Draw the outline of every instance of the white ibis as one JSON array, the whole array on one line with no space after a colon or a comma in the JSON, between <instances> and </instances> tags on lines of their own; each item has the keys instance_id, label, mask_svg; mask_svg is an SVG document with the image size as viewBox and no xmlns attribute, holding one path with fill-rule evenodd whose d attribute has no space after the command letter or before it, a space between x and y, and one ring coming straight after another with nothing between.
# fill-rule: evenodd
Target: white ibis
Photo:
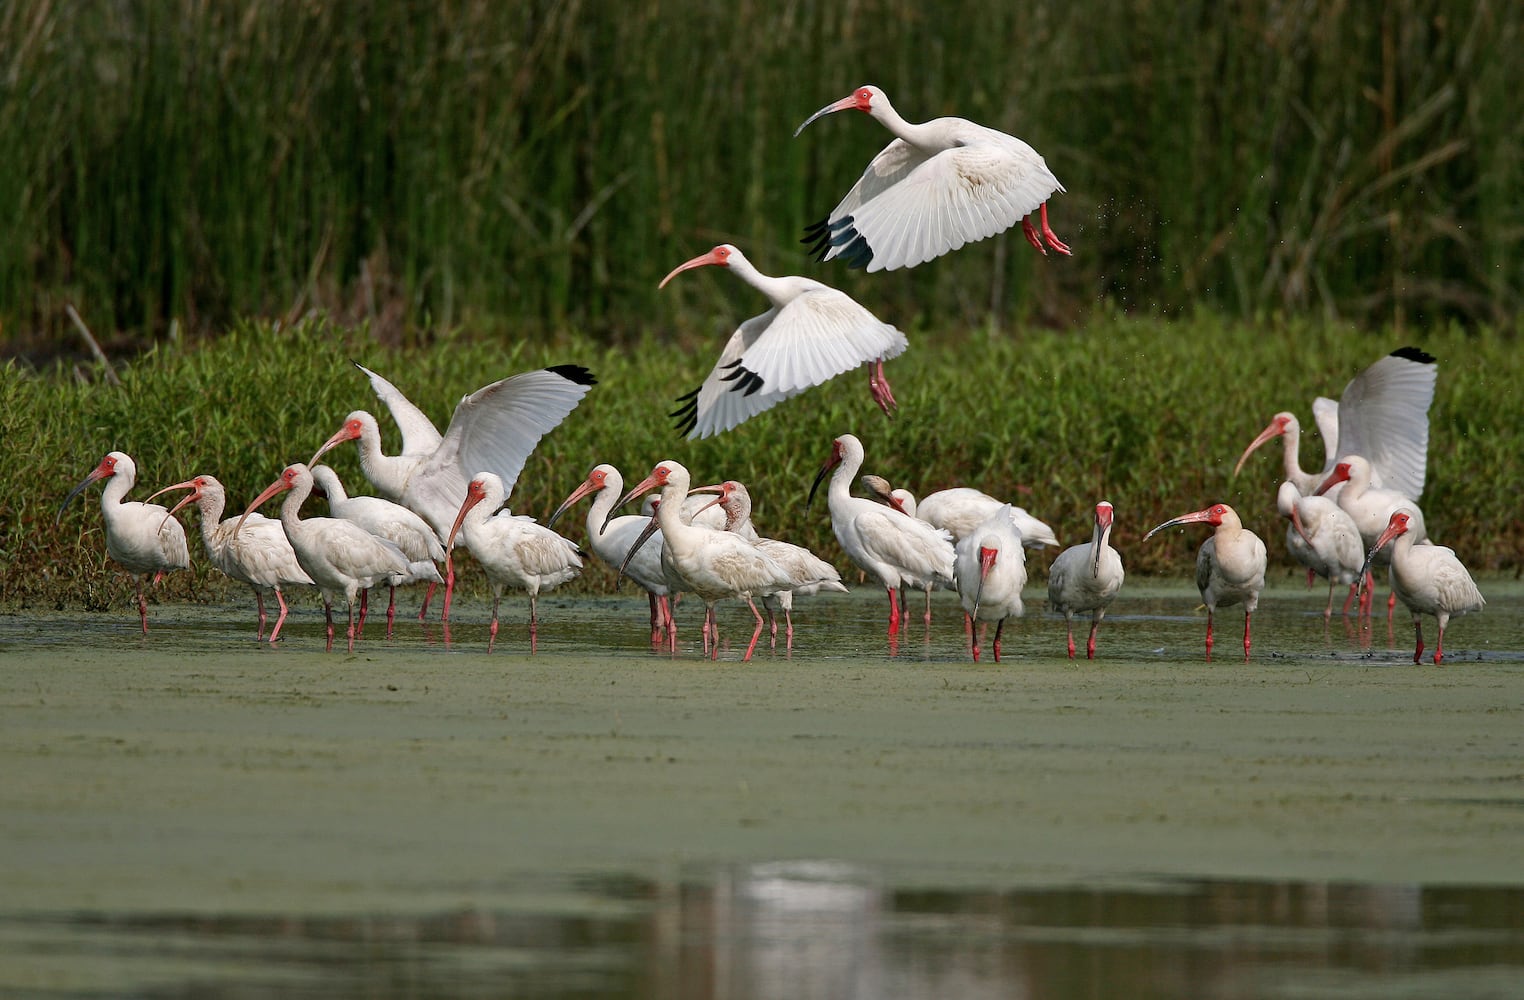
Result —
<instances>
[{"instance_id":1,"label":"white ibis","mask_svg":"<svg viewBox=\"0 0 1524 1000\"><path fill-rule=\"evenodd\" d=\"M55 521L57 525L69 503L93 481L110 479L103 489L101 499L108 555L133 577L142 631L147 634L146 601L143 577L152 574L152 584L157 584L166 572L189 567L189 552L183 527L161 505L123 500L136 482L136 465L124 452L114 451L107 454L90 474L69 492L60 506Z\"/></svg>"},{"instance_id":2,"label":"white ibis","mask_svg":"<svg viewBox=\"0 0 1524 1000\"><path fill-rule=\"evenodd\" d=\"M1196 566L1196 583L1208 611L1206 655L1210 662L1213 645L1213 623L1216 607L1242 603L1245 609L1244 646L1245 661L1249 658L1251 643L1251 619L1263 587L1267 561L1266 549L1261 539L1243 526L1236 512L1227 505L1219 503L1205 509L1174 518L1151 529L1144 537L1144 541L1166 528L1188 523L1205 523L1214 526L1214 533L1199 548Z\"/></svg>"},{"instance_id":3,"label":"white ibis","mask_svg":"<svg viewBox=\"0 0 1524 1000\"><path fill-rule=\"evenodd\" d=\"M576 545L527 515L514 515L507 508L492 516L505 503L507 490L498 476L488 471L474 475L467 486L467 493L448 534L446 549L452 551L457 533L462 533L467 546L486 572L493 591L493 607L488 648L490 653L499 629L498 612L502 593L507 586L526 591L530 601L529 633L531 653L537 642L537 595L543 590L549 590L576 577L583 565ZM447 621L455 576L451 561L446 592L444 616Z\"/></svg>"},{"instance_id":4,"label":"white ibis","mask_svg":"<svg viewBox=\"0 0 1524 1000\"><path fill-rule=\"evenodd\" d=\"M1010 506L1013 525L1020 534L1024 548L1037 549L1059 543L1053 529L1021 507L998 499L974 488L956 487L936 491L918 501L913 493L901 487L882 493L879 484L886 488L889 484L879 476L862 476L862 483L879 498L912 517L916 517L936 527L948 530L956 541L963 539L1002 506Z\"/></svg>"},{"instance_id":5,"label":"white ibis","mask_svg":"<svg viewBox=\"0 0 1524 1000\"><path fill-rule=\"evenodd\" d=\"M1340 483L1345 484L1336 499L1337 505L1351 517L1365 546L1371 546L1389 523L1391 513L1404 505L1414 513L1407 531L1415 542L1425 542L1427 537L1422 515L1415 503L1401 493L1372 486L1373 472L1369 462L1360 455L1345 455L1318 487L1315 496L1324 494ZM1393 590L1388 601L1389 620L1396 604L1396 594Z\"/></svg>"},{"instance_id":6,"label":"white ibis","mask_svg":"<svg viewBox=\"0 0 1524 1000\"><path fill-rule=\"evenodd\" d=\"M847 593L849 589L842 583L839 571L805 547L778 539L759 536L751 520L753 506L749 492L743 484L733 479L715 485L696 488L694 493L715 492L720 495L709 504L718 505L726 512L725 529L751 541L783 567L794 583L789 589L763 594L763 602L768 614L770 632L775 642L777 631L774 604L784 612L786 626L786 650L791 651L794 632L791 615L793 596L811 596L822 591Z\"/></svg>"},{"instance_id":7,"label":"white ibis","mask_svg":"<svg viewBox=\"0 0 1524 1000\"><path fill-rule=\"evenodd\" d=\"M1424 647L1420 614L1433 614L1436 618L1439 632L1432 661L1437 665L1442 664L1444 633L1450 618L1481 610L1485 601L1471 576L1452 549L1443 546L1415 544L1412 527L1416 522L1416 508L1408 507L1393 512L1386 528L1376 540L1366 559L1367 571L1377 552L1392 543L1390 561L1392 582L1395 593L1413 615L1416 643L1413 663L1420 663Z\"/></svg>"},{"instance_id":8,"label":"white ibis","mask_svg":"<svg viewBox=\"0 0 1524 1000\"><path fill-rule=\"evenodd\" d=\"M976 662L980 659L981 634L989 619L997 622L992 644L994 660L1000 662L1002 630L1008 617L1021 615L1023 611L1021 592L1027 580L1022 537L1014 526L1009 505L1002 505L955 545L955 571L957 587L965 615L972 656Z\"/></svg>"},{"instance_id":9,"label":"white ibis","mask_svg":"<svg viewBox=\"0 0 1524 1000\"><path fill-rule=\"evenodd\" d=\"M373 535L352 522L330 517L300 518L300 507L313 490L314 478L306 465L297 462L285 468L280 476L252 501L234 529L235 534L262 503L281 492L287 492L278 518L301 567L319 588L324 600L328 651L332 649L334 632L332 609L334 601L343 599L348 611L347 648L352 653L355 639L354 604L359 593L392 576L409 572L408 559L394 542Z\"/></svg>"},{"instance_id":10,"label":"white ibis","mask_svg":"<svg viewBox=\"0 0 1524 1000\"><path fill-rule=\"evenodd\" d=\"M1282 482L1277 494L1277 511L1289 522L1286 533L1287 549L1307 571L1309 587L1314 576L1324 577L1329 583L1328 603L1325 608L1325 620L1331 617L1333 590L1336 585L1348 585L1349 589L1343 611L1346 616L1358 589L1360 572L1364 561L1364 551L1360 533L1350 516L1327 496L1299 494L1295 485L1289 480Z\"/></svg>"},{"instance_id":11,"label":"white ibis","mask_svg":"<svg viewBox=\"0 0 1524 1000\"><path fill-rule=\"evenodd\" d=\"M1235 476L1256 448L1280 435L1284 440L1283 458L1285 475L1303 496L1313 495L1333 467L1336 455L1359 454L1372 463L1376 484L1416 501L1422 494L1426 477L1428 417L1437 376L1436 358L1416 348L1406 346L1382 358L1355 376L1346 386L1339 402L1319 396L1312 407L1324 442L1326 461L1321 472L1303 472L1299 463L1300 424L1291 412L1279 412L1242 453L1234 469Z\"/></svg>"},{"instance_id":12,"label":"white ibis","mask_svg":"<svg viewBox=\"0 0 1524 1000\"><path fill-rule=\"evenodd\" d=\"M773 277L760 273L735 246L723 244L674 268L661 282L660 288L682 271L708 265L723 266L768 298L771 308L743 322L727 342L716 365L698 388L679 398L680 408L672 413L679 431L690 439L704 438L727 430L777 404L858 366L868 365L871 396L887 415L896 406L882 363L903 353L908 344L903 333L880 320L843 292L815 280L797 276Z\"/></svg>"},{"instance_id":13,"label":"white ibis","mask_svg":"<svg viewBox=\"0 0 1524 1000\"><path fill-rule=\"evenodd\" d=\"M954 586L954 550L950 533L912 517L907 517L867 498L852 497L849 486L863 464L864 452L861 442L853 434L844 434L833 440L831 455L822 466L811 487L807 508L824 477L834 469L828 490L828 503L834 535L852 562L875 579L887 590L891 605L888 634L893 639L900 630L899 589L903 584L927 591L926 625L930 625L930 590L936 586Z\"/></svg>"},{"instance_id":14,"label":"white ibis","mask_svg":"<svg viewBox=\"0 0 1524 1000\"><path fill-rule=\"evenodd\" d=\"M896 137L870 163L859 180L827 218L807 229L804 241L822 261L839 258L852 267L865 267L869 272L911 267L1001 232L1020 221L1027 241L1045 255L1049 247L1066 256L1072 252L1049 228L1046 203L1053 194L1065 190L1038 153L1024 140L961 118L945 117L918 124L904 121L877 86L863 86L810 116L796 131L795 137L818 118L838 111L859 110L876 119ZM1035 212L1040 214L1041 236L1027 217Z\"/></svg>"},{"instance_id":15,"label":"white ibis","mask_svg":"<svg viewBox=\"0 0 1524 1000\"><path fill-rule=\"evenodd\" d=\"M349 496L336 472L327 465L310 466L316 491L325 496L333 516L353 522L372 534L390 540L402 550L409 563L409 572L388 578L387 636L391 637L395 615L395 591L397 586L418 582L428 582L428 589L419 614L419 621L425 620L428 605L437 584L443 581L436 565L447 557L444 548L431 526L421 517L405 506L379 497L367 496ZM361 629L364 621L364 600L362 596Z\"/></svg>"},{"instance_id":16,"label":"white ibis","mask_svg":"<svg viewBox=\"0 0 1524 1000\"><path fill-rule=\"evenodd\" d=\"M1060 553L1049 569L1048 593L1050 606L1065 616L1068 657L1074 659L1076 651L1072 630L1072 616L1078 612L1091 611L1091 624L1086 648L1088 659L1094 659L1098 626L1125 580L1121 557L1109 543L1114 513L1112 504L1105 499L1095 504L1092 540L1072 546Z\"/></svg>"},{"instance_id":17,"label":"white ibis","mask_svg":"<svg viewBox=\"0 0 1524 1000\"><path fill-rule=\"evenodd\" d=\"M590 549L606 564L618 570L624 563L624 572L647 592L650 606L651 641L655 645L672 620L668 587L662 571L660 559L661 545L642 546L634 557L627 560L636 539L651 520L649 515L610 516L624 489L623 477L613 465L601 464L592 469L586 479L564 500L547 520L547 527L551 527L570 506L586 496L596 494L588 512L586 522Z\"/></svg>"},{"instance_id":18,"label":"white ibis","mask_svg":"<svg viewBox=\"0 0 1524 1000\"><path fill-rule=\"evenodd\" d=\"M183 488L190 491L168 512L173 513L194 502L200 513L200 529L206 553L212 565L229 577L250 586L256 597L258 616L257 640L263 640L267 618L264 601L266 592L274 593L280 611L269 638L271 645L276 643L288 612L282 588L292 585L313 585L313 580L301 567L280 523L257 513L248 515L239 532L234 518L222 519L226 504L225 488L215 476L204 474L159 490L155 495Z\"/></svg>"},{"instance_id":19,"label":"white ibis","mask_svg":"<svg viewBox=\"0 0 1524 1000\"><path fill-rule=\"evenodd\" d=\"M684 589L698 596L706 604L705 636L706 644L712 641L712 658L717 658L719 645L715 606L721 599L738 598L746 601L755 618L755 629L742 661L750 660L764 624L752 597L787 589L794 584L786 570L753 543L731 532L715 531L683 523L680 502L687 496L691 482L689 471L678 462L664 461L656 465L651 474L626 493L619 506L658 486L662 493L655 513L663 538L663 562L683 581Z\"/></svg>"},{"instance_id":20,"label":"white ibis","mask_svg":"<svg viewBox=\"0 0 1524 1000\"><path fill-rule=\"evenodd\" d=\"M309 465L336 446L348 440L358 441L361 469L382 496L408 507L425 518L443 540L465 496L467 480L479 470L497 473L509 494L526 460L542 437L563 421L597 381L586 368L567 364L523 373L490 384L460 399L443 436L426 416L385 378L356 364L368 376L378 397L388 406L404 437L401 455L382 455L379 429L375 417L362 410L351 411L340 428L315 453Z\"/></svg>"}]
</instances>

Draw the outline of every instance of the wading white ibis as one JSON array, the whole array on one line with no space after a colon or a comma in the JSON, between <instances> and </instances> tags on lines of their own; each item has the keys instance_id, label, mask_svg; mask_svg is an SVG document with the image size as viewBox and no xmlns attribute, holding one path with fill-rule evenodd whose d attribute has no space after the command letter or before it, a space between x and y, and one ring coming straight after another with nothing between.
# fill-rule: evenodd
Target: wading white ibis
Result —
<instances>
[{"instance_id":1,"label":"wading white ibis","mask_svg":"<svg viewBox=\"0 0 1524 1000\"><path fill-rule=\"evenodd\" d=\"M713 658L717 658L719 646L715 606L721 599L738 598L746 601L755 618L755 630L742 660L750 660L764 624L752 597L787 589L794 584L786 570L756 545L735 533L707 529L684 523L679 511L692 483L688 470L678 462L664 461L656 465L650 475L635 486L621 499L619 506L656 487L662 491L655 514L662 534L663 564L683 581L683 588L699 597L706 604L705 640Z\"/></svg>"},{"instance_id":2,"label":"wading white ibis","mask_svg":"<svg viewBox=\"0 0 1524 1000\"><path fill-rule=\"evenodd\" d=\"M961 118L944 117L917 124L902 119L881 89L868 84L812 114L796 131L795 136L820 117L844 110L863 111L884 125L895 137L870 163L859 180L827 218L807 229L804 241L821 261L839 258L852 267L865 267L869 272L914 266L1003 231L1020 221L1027 241L1045 255L1048 247L1066 256L1072 252L1049 228L1046 201L1064 188L1041 156L1022 139ZM1035 212L1040 215L1041 235L1027 217Z\"/></svg>"},{"instance_id":3,"label":"wading white ibis","mask_svg":"<svg viewBox=\"0 0 1524 1000\"><path fill-rule=\"evenodd\" d=\"M1442 546L1416 544L1411 529L1415 521L1416 509L1408 507L1393 512L1386 528L1376 540L1366 559L1365 567L1367 571L1377 552L1390 543L1392 547L1390 559L1392 585L1397 596L1412 613L1416 640L1414 663L1420 663L1424 647L1420 614L1436 616L1438 634L1432 662L1442 664L1445 629L1450 618L1481 610L1485 602L1473 579L1452 549Z\"/></svg>"},{"instance_id":4,"label":"wading white ibis","mask_svg":"<svg viewBox=\"0 0 1524 1000\"><path fill-rule=\"evenodd\" d=\"M154 496L173 490L186 489L190 491L170 510L171 514L192 503L197 505L200 515L200 529L205 550L212 565L229 577L250 586L256 597L258 616L257 640L263 640L267 619L264 600L266 592L274 593L280 612L268 639L272 645L276 642L288 612L282 588L292 585L313 585L313 580L301 567L280 523L257 513L248 515L240 531L234 518L221 519L227 503L225 489L216 477L206 474L161 489Z\"/></svg>"},{"instance_id":5,"label":"wading white ibis","mask_svg":"<svg viewBox=\"0 0 1524 1000\"><path fill-rule=\"evenodd\" d=\"M955 572L957 588L964 611L972 659L980 660L982 632L990 620L997 622L992 644L994 661L1001 660L1001 637L1007 617L1023 615L1021 592L1027 580L1022 536L1014 526L1009 505L1002 505L958 542L955 547Z\"/></svg>"},{"instance_id":6,"label":"wading white ibis","mask_svg":"<svg viewBox=\"0 0 1524 1000\"><path fill-rule=\"evenodd\" d=\"M899 355L908 347L904 333L881 321L845 293L813 279L795 276L773 277L760 273L735 246L724 244L678 266L662 280L660 288L682 271L708 265L725 267L762 294L772 305L767 311L742 323L726 344L715 367L700 386L677 400L682 405L670 415L676 418L678 430L693 440L725 431L787 399L861 365L869 365L870 392L881 409L888 415L896 404L883 370L883 362Z\"/></svg>"},{"instance_id":7,"label":"wading white ibis","mask_svg":"<svg viewBox=\"0 0 1524 1000\"><path fill-rule=\"evenodd\" d=\"M861 482L875 497L909 515L950 532L956 542L964 538L1003 505L1010 507L1013 525L1020 534L1024 548L1035 549L1060 544L1053 529L1021 507L998 499L974 488L956 487L935 491L918 501L913 493L903 488L888 489L888 483L879 476L861 476Z\"/></svg>"},{"instance_id":8,"label":"wading white ibis","mask_svg":"<svg viewBox=\"0 0 1524 1000\"><path fill-rule=\"evenodd\" d=\"M114 451L107 454L90 474L70 491L60 506L55 521L56 526L70 502L92 482L109 479L101 494L101 506L105 527L108 556L133 577L142 632L148 633L144 576L150 576L156 585L166 572L189 567L189 552L183 527L161 505L123 500L136 482L136 465L124 452Z\"/></svg>"},{"instance_id":9,"label":"wading white ibis","mask_svg":"<svg viewBox=\"0 0 1524 1000\"><path fill-rule=\"evenodd\" d=\"M1086 648L1088 659L1094 659L1098 626L1125 580L1121 557L1109 543L1114 514L1113 505L1103 499L1095 506L1093 535L1090 542L1074 545L1061 552L1049 569L1048 595L1051 608L1065 615L1068 657L1074 659L1076 651L1072 630L1072 616L1078 612L1091 611L1091 624Z\"/></svg>"},{"instance_id":10,"label":"wading white ibis","mask_svg":"<svg viewBox=\"0 0 1524 1000\"><path fill-rule=\"evenodd\" d=\"M1289 522L1286 533L1287 548L1294 558L1307 569L1309 587L1314 576L1324 577L1329 583L1328 603L1325 609L1325 619L1330 618L1335 585L1347 585L1349 589L1343 611L1346 616L1351 602L1357 594L1359 575L1364 562L1364 549L1359 531L1350 516L1328 497L1319 495L1301 496L1292 481L1282 481L1277 494L1277 511Z\"/></svg>"},{"instance_id":11,"label":"wading white ibis","mask_svg":"<svg viewBox=\"0 0 1524 1000\"><path fill-rule=\"evenodd\" d=\"M794 583L789 589L761 595L768 614L769 629L774 642L777 634L775 606L783 611L786 624L786 650L791 651L794 632L791 616L793 596L811 596L820 592L849 592L835 568L803 546L777 539L759 536L751 520L753 506L749 492L743 484L732 479L715 485L695 488L694 493L713 492L720 494L711 503L722 508L726 515L725 530L750 540L782 566Z\"/></svg>"},{"instance_id":12,"label":"wading white ibis","mask_svg":"<svg viewBox=\"0 0 1524 1000\"><path fill-rule=\"evenodd\" d=\"M279 521L300 565L324 595L327 649L332 650L334 631L332 611L334 601L343 600L348 611L347 648L352 653L355 636L354 603L361 592L395 575L409 573L408 559L394 542L373 535L352 522L330 517L301 518L300 508L313 490L314 480L307 466L298 462L285 468L280 476L250 503L234 529L235 534L262 503L281 492L288 493L281 506Z\"/></svg>"},{"instance_id":13,"label":"wading white ibis","mask_svg":"<svg viewBox=\"0 0 1524 1000\"><path fill-rule=\"evenodd\" d=\"M1214 534L1200 546L1196 564L1196 583L1208 612L1205 655L1210 662L1213 645L1213 621L1217 607L1243 603L1245 612L1243 648L1246 662L1249 657L1251 642L1251 619L1263 587L1267 561L1266 549L1261 539L1243 526L1236 512L1227 505L1219 503L1205 509L1176 517L1153 528L1144 537L1145 541L1166 528L1189 523L1205 523L1214 526Z\"/></svg>"},{"instance_id":14,"label":"wading white ibis","mask_svg":"<svg viewBox=\"0 0 1524 1000\"><path fill-rule=\"evenodd\" d=\"M1427 537L1422 514L1416 504L1399 492L1374 487L1372 467L1363 456L1345 455L1334 467L1330 474L1318 487L1315 495L1324 495L1342 482L1343 488L1336 497L1337 505L1349 515L1359 532L1364 545L1371 546L1388 525L1391 513L1403 506L1412 512L1407 533L1415 543L1425 542ZM1396 604L1396 594L1394 590L1388 600L1389 620ZM1378 560L1378 565L1387 562L1384 553Z\"/></svg>"},{"instance_id":15,"label":"wading white ibis","mask_svg":"<svg viewBox=\"0 0 1524 1000\"><path fill-rule=\"evenodd\" d=\"M537 596L543 590L549 590L576 577L583 566L576 544L526 515L515 515L503 507L507 492L500 478L488 471L471 477L466 494L448 534L446 548L452 552L457 533L461 533L470 551L487 574L494 595L488 650L492 649L499 628L498 613L502 592L507 586L526 591L530 601L529 633L531 653L537 644ZM451 559L446 592L444 618L448 618L455 576Z\"/></svg>"},{"instance_id":16,"label":"wading white ibis","mask_svg":"<svg viewBox=\"0 0 1524 1000\"><path fill-rule=\"evenodd\" d=\"M348 414L342 426L316 452L309 464L316 464L321 456L344 441L357 440L362 471L383 497L405 505L425 518L443 541L466 494L467 480L479 470L497 473L509 494L527 458L543 436L560 424L597 381L585 367L562 365L523 373L497 381L462 397L443 436L424 413L382 376L356 364L369 378L378 397L386 403L403 435L402 454L391 456L382 454L379 428L373 415L359 409Z\"/></svg>"},{"instance_id":17,"label":"wading white ibis","mask_svg":"<svg viewBox=\"0 0 1524 1000\"><path fill-rule=\"evenodd\" d=\"M391 637L395 615L395 591L397 586L418 582L427 582L428 588L418 617L421 622L426 617L428 604L438 583L443 582L437 567L446 557L444 548L431 526L421 517L405 506L379 497L367 496L349 496L336 472L327 465L310 466L316 491L326 497L332 516L353 522L372 534L390 540L402 550L409 563L410 572L388 578L387 636ZM362 597L361 629L364 621L364 601Z\"/></svg>"},{"instance_id":18,"label":"wading white ibis","mask_svg":"<svg viewBox=\"0 0 1524 1000\"><path fill-rule=\"evenodd\" d=\"M1416 348L1406 346L1382 358L1355 376L1346 386L1339 402L1319 396L1312 404L1327 458L1321 471L1303 472L1299 463L1300 424L1291 412L1280 411L1243 452L1234 469L1235 476L1256 448L1280 435L1284 441L1283 456L1285 479L1294 483L1303 496L1313 495L1333 467L1336 455L1359 454L1371 462L1377 484L1416 501L1422 494L1426 477L1428 417L1437 376L1436 358Z\"/></svg>"},{"instance_id":19,"label":"wading white ibis","mask_svg":"<svg viewBox=\"0 0 1524 1000\"><path fill-rule=\"evenodd\" d=\"M845 433L833 440L831 455L822 466L811 487L807 508L826 475L834 469L828 489L828 503L834 535L850 560L887 590L891 606L888 634L893 639L901 629L899 587L910 586L927 591L926 624L930 625L930 591L934 586L954 587L954 551L951 534L916 518L906 516L872 500L851 496L849 486L860 470L864 457L863 445L855 435Z\"/></svg>"}]
</instances>

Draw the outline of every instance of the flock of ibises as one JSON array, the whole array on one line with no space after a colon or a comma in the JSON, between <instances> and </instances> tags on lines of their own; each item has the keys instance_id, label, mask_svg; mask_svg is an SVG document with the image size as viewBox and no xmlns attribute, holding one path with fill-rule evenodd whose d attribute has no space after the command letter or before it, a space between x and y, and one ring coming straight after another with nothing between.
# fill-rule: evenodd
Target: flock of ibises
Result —
<instances>
[{"instance_id":1,"label":"flock of ibises","mask_svg":"<svg viewBox=\"0 0 1524 1000\"><path fill-rule=\"evenodd\" d=\"M125 500L137 471L129 456L114 450L68 495L58 513L91 482L106 480L102 501L108 555L134 576L142 630L148 632L144 581L189 565L189 548L175 512L194 502L209 562L256 593L262 641L268 593L280 604L269 642L277 642L287 613L283 588L315 585L323 595L331 650L335 602L348 608L348 649L363 626L371 587L388 586L388 634L395 620L396 586L427 583L420 620L444 582L442 619L450 617L456 547L465 546L487 573L494 594L489 650L498 632L498 603L506 587L528 592L530 649L537 635L537 595L578 575L583 550L552 527L570 506L589 496L587 548L647 590L652 644L678 649L672 605L681 593L704 603L704 654L718 657L717 602L743 599L755 618L745 658L751 658L765 625L757 600L767 608L776 642L778 610L792 647L792 596L846 589L836 568L803 547L757 534L745 485L732 480L702 486L676 461L662 461L629 490L613 466L597 465L543 525L503 507L530 453L578 404L596 381L584 367L565 365L505 377L462 398L443 433L388 380L361 367L402 433L401 454L385 455L375 416L355 410L307 462L290 465L238 515L228 516L226 491L213 475L200 474L157 491L187 491L174 507ZM1349 587L1343 613L1369 614L1373 567L1388 567L1392 594L1414 614L1416 664L1425 652L1420 614L1438 619L1433 661L1440 664L1448 619L1483 607L1482 595L1452 550L1428 542L1418 499L1423 490L1436 359L1405 347L1377 361L1350 381L1338 402L1320 397L1312 406L1330 461L1315 474L1299 466L1300 424L1292 413L1280 412L1240 457L1235 473L1260 444L1283 438L1285 476L1277 497L1289 550L1309 574L1329 580L1329 616L1336 586ZM833 211L805 234L814 256L876 271L915 266L1019 223L1037 251L1072 252L1049 228L1046 201L1063 187L1031 145L959 117L907 123L877 87L864 86L811 115L794 134L833 111L859 110L877 119L895 135ZM971 488L947 489L920 499L862 470L865 449L854 435L836 437L809 495L830 475L827 503L835 537L851 562L889 594L891 640L906 622L906 591L923 590L928 628L933 588L956 589L962 602L969 651L979 660L985 626L994 621L993 656L999 661L1004 622L1022 614L1026 549L1059 544L1050 527L1023 509ZM661 281L700 266L725 266L769 299L769 309L739 325L710 373L673 415L691 439L716 434L843 372L866 365L873 400L887 415L897 406L882 366L907 348L905 336L840 291L810 278L766 276L727 243L678 266ZM1207 611L1206 654L1211 657L1216 609L1243 606L1245 659L1267 562L1265 545L1226 504L1218 503L1156 525L1143 540L1176 525L1203 523L1213 528L1197 557L1196 581ZM1049 607L1065 616L1069 657L1076 656L1072 616L1090 614L1087 656L1095 657L1097 627L1124 582L1122 560L1110 543L1113 505L1099 501L1091 541L1062 550L1048 570ZM351 496L321 456L348 441L357 442L362 472L380 496ZM302 505L315 492L327 499L330 517L302 517ZM642 514L616 515L621 507L653 491ZM284 492L278 521L256 508Z\"/></svg>"}]
</instances>

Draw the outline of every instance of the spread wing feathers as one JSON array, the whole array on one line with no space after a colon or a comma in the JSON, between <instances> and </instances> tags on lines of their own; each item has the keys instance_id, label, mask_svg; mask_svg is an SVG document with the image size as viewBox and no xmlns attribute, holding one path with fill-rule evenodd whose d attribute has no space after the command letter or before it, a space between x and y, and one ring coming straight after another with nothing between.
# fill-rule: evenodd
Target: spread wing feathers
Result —
<instances>
[{"instance_id":1,"label":"spread wing feathers","mask_svg":"<svg viewBox=\"0 0 1524 1000\"><path fill-rule=\"evenodd\" d=\"M432 421L388 380L356 362L351 362L369 378L374 392L387 407L401 432L403 441L402 455L426 455L438 448L442 438Z\"/></svg>"},{"instance_id":2,"label":"spread wing feathers","mask_svg":"<svg viewBox=\"0 0 1524 1000\"><path fill-rule=\"evenodd\" d=\"M1351 380L1340 399L1339 454L1359 454L1368 459L1380 478L1381 486L1417 500L1422 494L1425 483L1428 435L1428 412L1433 399L1438 367L1433 357L1411 348L1404 348L1376 362Z\"/></svg>"},{"instance_id":3,"label":"spread wing feathers","mask_svg":"<svg viewBox=\"0 0 1524 1000\"><path fill-rule=\"evenodd\" d=\"M690 440L721 433L789 398L867 362L896 357L908 347L905 336L894 327L880 321L845 294L823 285L803 292L785 304L745 321L729 339L717 364L699 388L679 399L680 407L670 414Z\"/></svg>"},{"instance_id":4,"label":"spread wing feathers","mask_svg":"<svg viewBox=\"0 0 1524 1000\"><path fill-rule=\"evenodd\" d=\"M832 233L840 227L844 218L850 225L850 216L863 204L871 200L901 181L915 168L926 162L928 156L897 137L887 145L869 164L857 182L827 218L809 226L800 242L809 246L809 253L821 262L843 255L841 245L832 245Z\"/></svg>"},{"instance_id":5,"label":"spread wing feathers","mask_svg":"<svg viewBox=\"0 0 1524 1000\"><path fill-rule=\"evenodd\" d=\"M1054 192L1064 190L1040 156L1021 140L1005 136L1008 141L955 147L945 150L909 171L902 179L855 209L851 214L832 219L826 236L831 248L824 259L840 255L850 266L866 266L868 272L914 266L1005 230L1039 208Z\"/></svg>"},{"instance_id":6,"label":"spread wing feathers","mask_svg":"<svg viewBox=\"0 0 1524 1000\"><path fill-rule=\"evenodd\" d=\"M492 383L460 399L440 447L420 466L428 479L439 479L456 505L464 495L467 479L482 472L494 472L502 481L508 496L529 455L544 435L559 425L579 403L595 381L586 369L571 365L526 372Z\"/></svg>"}]
</instances>

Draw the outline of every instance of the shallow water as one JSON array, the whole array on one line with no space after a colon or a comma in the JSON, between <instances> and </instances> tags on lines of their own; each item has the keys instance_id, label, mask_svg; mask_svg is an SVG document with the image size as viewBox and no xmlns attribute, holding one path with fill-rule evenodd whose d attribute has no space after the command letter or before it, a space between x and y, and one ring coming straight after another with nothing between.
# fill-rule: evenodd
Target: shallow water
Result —
<instances>
[{"instance_id":1,"label":"shallow water","mask_svg":"<svg viewBox=\"0 0 1524 1000\"><path fill-rule=\"evenodd\" d=\"M1408 616L1364 630L1322 620L1320 594L1285 585L1269 592L1255 621L1252 661L1242 663L1240 613L1220 616L1216 662L1205 665L1194 592L1144 584L1131 587L1103 625L1095 663L1063 658L1063 629L1030 587L1028 617L1007 627L1001 664L970 662L953 602L939 594L929 639L918 622L890 654L877 594L800 601L794 654L766 647L742 665L747 612L728 608L719 663L702 661L689 627L677 657L649 650L642 602L630 597L542 601L538 655L527 656L522 600L507 600L495 653L485 654L487 608L467 603L449 630L405 619L389 642L371 624L355 655L322 653L321 614L300 607L279 650L254 645L251 608L152 606L146 640L126 607L101 614L0 615L0 996L40 996L1320 997L1519 996L1524 974L1524 588L1493 582L1486 611L1451 623L1445 667L1414 667Z\"/></svg>"}]
</instances>

